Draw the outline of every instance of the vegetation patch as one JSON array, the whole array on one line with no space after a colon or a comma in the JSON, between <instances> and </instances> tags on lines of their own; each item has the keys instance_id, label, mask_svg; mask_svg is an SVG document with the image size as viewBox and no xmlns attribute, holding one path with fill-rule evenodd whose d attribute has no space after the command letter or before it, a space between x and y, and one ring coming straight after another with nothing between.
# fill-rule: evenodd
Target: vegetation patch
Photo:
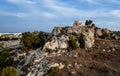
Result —
<instances>
[{"instance_id":1,"label":"vegetation patch","mask_svg":"<svg viewBox=\"0 0 120 76\"><path fill-rule=\"evenodd\" d=\"M13 63L13 58L9 56L11 55L9 53L12 49L7 48L5 49L1 52L0 53L0 70L7 66L11 66Z\"/></svg>"},{"instance_id":2,"label":"vegetation patch","mask_svg":"<svg viewBox=\"0 0 120 76\"><path fill-rule=\"evenodd\" d=\"M70 36L68 43L69 45L68 50L76 49L80 48L79 47L76 41L73 37Z\"/></svg>"},{"instance_id":3,"label":"vegetation patch","mask_svg":"<svg viewBox=\"0 0 120 76\"><path fill-rule=\"evenodd\" d=\"M95 27L96 26L93 22L92 20L86 20L85 24L86 26L90 26Z\"/></svg>"},{"instance_id":4,"label":"vegetation patch","mask_svg":"<svg viewBox=\"0 0 120 76\"><path fill-rule=\"evenodd\" d=\"M31 32L26 32L22 34L21 42L24 46L25 48L29 49L33 49L41 47L43 47L43 46L45 43L45 37L48 35L44 32L35 32L29 33Z\"/></svg>"},{"instance_id":5,"label":"vegetation patch","mask_svg":"<svg viewBox=\"0 0 120 76\"><path fill-rule=\"evenodd\" d=\"M82 33L79 38L80 48L85 48L85 44L84 35Z\"/></svg>"},{"instance_id":6,"label":"vegetation patch","mask_svg":"<svg viewBox=\"0 0 120 76\"><path fill-rule=\"evenodd\" d=\"M50 69L44 76L62 76L62 74L58 67L54 67Z\"/></svg>"},{"instance_id":7,"label":"vegetation patch","mask_svg":"<svg viewBox=\"0 0 120 76\"><path fill-rule=\"evenodd\" d=\"M1 75L2 76L18 76L18 72L17 72L16 68L12 67L7 67L3 69Z\"/></svg>"}]
</instances>

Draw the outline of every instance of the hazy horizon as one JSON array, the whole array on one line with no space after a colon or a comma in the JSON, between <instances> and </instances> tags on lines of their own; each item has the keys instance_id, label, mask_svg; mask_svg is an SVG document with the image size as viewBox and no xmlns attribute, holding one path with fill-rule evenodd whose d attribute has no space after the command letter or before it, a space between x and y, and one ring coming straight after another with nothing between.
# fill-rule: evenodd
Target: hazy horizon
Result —
<instances>
[{"instance_id":1,"label":"hazy horizon","mask_svg":"<svg viewBox=\"0 0 120 76\"><path fill-rule=\"evenodd\" d=\"M116 31L120 30L120 1L118 0L107 0L103 1L99 0L0 0L0 32L16 32L35 31L42 31L51 32L54 26L68 26L73 24L74 20L80 20L84 25L85 20L87 20L91 19L98 27L105 28Z\"/></svg>"}]
</instances>

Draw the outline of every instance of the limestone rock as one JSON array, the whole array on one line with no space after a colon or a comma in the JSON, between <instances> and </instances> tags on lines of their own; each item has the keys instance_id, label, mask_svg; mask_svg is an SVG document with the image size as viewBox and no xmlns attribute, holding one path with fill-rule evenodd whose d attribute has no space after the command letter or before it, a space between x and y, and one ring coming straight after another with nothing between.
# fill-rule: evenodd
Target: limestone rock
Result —
<instances>
[{"instance_id":1,"label":"limestone rock","mask_svg":"<svg viewBox=\"0 0 120 76\"><path fill-rule=\"evenodd\" d=\"M43 50L49 50L47 49L51 50L66 49L67 49L68 45L69 45L68 42L70 36L73 35L76 39L77 37L75 36L79 36L81 34L85 35L84 36L85 43L85 47L91 48L94 44L94 28L92 27L87 27L83 26L81 22L78 20L76 20L73 25L74 26L62 27L56 27L53 29L51 38L45 43Z\"/></svg>"},{"instance_id":2,"label":"limestone rock","mask_svg":"<svg viewBox=\"0 0 120 76\"><path fill-rule=\"evenodd\" d=\"M52 30L52 35L59 35L61 32L62 28L60 27L54 27L53 32Z\"/></svg>"},{"instance_id":3,"label":"limestone rock","mask_svg":"<svg viewBox=\"0 0 120 76\"><path fill-rule=\"evenodd\" d=\"M68 34L70 34L74 31L72 31L72 27L67 27L66 30Z\"/></svg>"},{"instance_id":4,"label":"limestone rock","mask_svg":"<svg viewBox=\"0 0 120 76\"><path fill-rule=\"evenodd\" d=\"M116 34L112 34L111 38L117 40L118 40L118 36Z\"/></svg>"},{"instance_id":5,"label":"limestone rock","mask_svg":"<svg viewBox=\"0 0 120 76\"><path fill-rule=\"evenodd\" d=\"M58 44L57 37L55 36L53 36L50 41L48 41L45 45L43 49L49 49L53 50L59 47Z\"/></svg>"},{"instance_id":6,"label":"limestone rock","mask_svg":"<svg viewBox=\"0 0 120 76\"><path fill-rule=\"evenodd\" d=\"M87 28L83 34L84 34L85 44L86 49L87 48L91 48L94 44L94 29L92 28Z\"/></svg>"},{"instance_id":7,"label":"limestone rock","mask_svg":"<svg viewBox=\"0 0 120 76\"><path fill-rule=\"evenodd\" d=\"M64 49L68 47L68 43L69 37L65 35L61 35L60 37L54 36L51 38L51 40L46 43L43 49L45 50L50 49L51 50Z\"/></svg>"},{"instance_id":8,"label":"limestone rock","mask_svg":"<svg viewBox=\"0 0 120 76\"><path fill-rule=\"evenodd\" d=\"M60 65L57 63L53 63L55 64L51 64L50 67L58 67Z\"/></svg>"},{"instance_id":9,"label":"limestone rock","mask_svg":"<svg viewBox=\"0 0 120 76\"><path fill-rule=\"evenodd\" d=\"M59 65L59 69L63 69L65 66L65 64L60 63Z\"/></svg>"},{"instance_id":10,"label":"limestone rock","mask_svg":"<svg viewBox=\"0 0 120 76\"><path fill-rule=\"evenodd\" d=\"M95 36L97 37L102 36L102 29L100 28L96 28L95 31Z\"/></svg>"},{"instance_id":11,"label":"limestone rock","mask_svg":"<svg viewBox=\"0 0 120 76\"><path fill-rule=\"evenodd\" d=\"M75 20L73 26L82 26L82 24L79 20Z\"/></svg>"}]
</instances>

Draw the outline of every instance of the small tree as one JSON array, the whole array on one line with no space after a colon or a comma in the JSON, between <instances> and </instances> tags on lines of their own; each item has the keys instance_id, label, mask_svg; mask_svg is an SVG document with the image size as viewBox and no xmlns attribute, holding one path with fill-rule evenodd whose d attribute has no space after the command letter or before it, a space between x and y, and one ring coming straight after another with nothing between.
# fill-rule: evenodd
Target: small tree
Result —
<instances>
[{"instance_id":1,"label":"small tree","mask_svg":"<svg viewBox=\"0 0 120 76\"><path fill-rule=\"evenodd\" d=\"M91 25L93 23L92 19L91 21L90 19L88 24Z\"/></svg>"},{"instance_id":2,"label":"small tree","mask_svg":"<svg viewBox=\"0 0 120 76\"><path fill-rule=\"evenodd\" d=\"M86 20L85 25L88 26L95 26L95 25L92 20Z\"/></svg>"},{"instance_id":3,"label":"small tree","mask_svg":"<svg viewBox=\"0 0 120 76\"><path fill-rule=\"evenodd\" d=\"M95 27L95 24L94 23L90 26Z\"/></svg>"},{"instance_id":4,"label":"small tree","mask_svg":"<svg viewBox=\"0 0 120 76\"><path fill-rule=\"evenodd\" d=\"M85 25L88 25L88 20L86 20Z\"/></svg>"},{"instance_id":5,"label":"small tree","mask_svg":"<svg viewBox=\"0 0 120 76\"><path fill-rule=\"evenodd\" d=\"M93 21L91 20L86 20L85 25L91 25Z\"/></svg>"},{"instance_id":6,"label":"small tree","mask_svg":"<svg viewBox=\"0 0 120 76\"><path fill-rule=\"evenodd\" d=\"M17 72L16 68L12 67L7 67L3 69L1 75L2 76L18 76L18 72Z\"/></svg>"}]
</instances>

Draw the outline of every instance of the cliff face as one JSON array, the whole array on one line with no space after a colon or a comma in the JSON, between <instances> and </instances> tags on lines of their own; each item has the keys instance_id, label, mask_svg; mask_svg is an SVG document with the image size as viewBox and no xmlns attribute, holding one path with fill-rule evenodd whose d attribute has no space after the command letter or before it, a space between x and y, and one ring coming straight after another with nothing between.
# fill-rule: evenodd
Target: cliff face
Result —
<instances>
[{"instance_id":1,"label":"cliff face","mask_svg":"<svg viewBox=\"0 0 120 76\"><path fill-rule=\"evenodd\" d=\"M83 39L85 43L85 47L87 48L91 48L94 44L94 28L93 27L89 27L83 26L83 24L79 21L75 21L73 24L73 26L63 27L55 27L52 32L51 34L52 34L51 38L45 43L47 44L45 44L43 49L45 50L49 50L47 49L52 50L63 49L67 49L69 46L68 47L69 43L68 45L69 37L72 36L74 38L76 38L80 36L82 33L84 37L83 38ZM78 40L75 39L78 44L79 46L80 44L78 41Z\"/></svg>"}]
</instances>

